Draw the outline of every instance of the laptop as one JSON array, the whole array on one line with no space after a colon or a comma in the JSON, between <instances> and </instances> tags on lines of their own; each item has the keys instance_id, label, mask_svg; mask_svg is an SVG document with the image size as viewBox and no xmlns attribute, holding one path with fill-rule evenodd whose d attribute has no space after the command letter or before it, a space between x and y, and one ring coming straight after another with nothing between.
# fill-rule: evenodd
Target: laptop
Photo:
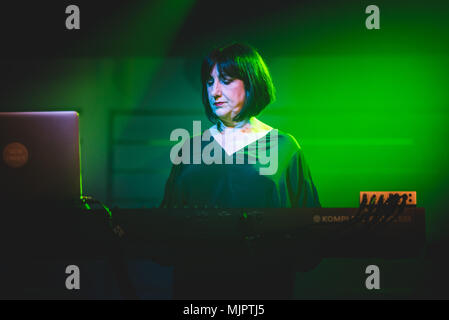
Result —
<instances>
[{"instance_id":1,"label":"laptop","mask_svg":"<svg viewBox=\"0 0 449 320\"><path fill-rule=\"evenodd\" d=\"M82 192L80 165L79 132L79 116L77 112L0 112L0 201L8 203L16 203L49 201L61 203L76 201L80 199Z\"/></svg>"}]
</instances>

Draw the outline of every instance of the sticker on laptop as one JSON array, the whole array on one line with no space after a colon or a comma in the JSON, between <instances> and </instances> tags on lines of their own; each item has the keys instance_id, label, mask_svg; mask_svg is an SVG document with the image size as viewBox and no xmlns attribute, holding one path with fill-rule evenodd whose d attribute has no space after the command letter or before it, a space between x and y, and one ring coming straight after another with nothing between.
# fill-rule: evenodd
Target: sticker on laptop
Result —
<instances>
[{"instance_id":1,"label":"sticker on laptop","mask_svg":"<svg viewBox=\"0 0 449 320\"><path fill-rule=\"evenodd\" d=\"M22 144L18 142L12 142L5 147L3 151L3 159L6 164L10 167L15 168L19 168L25 165L28 161L28 156L29 156L27 148Z\"/></svg>"}]
</instances>

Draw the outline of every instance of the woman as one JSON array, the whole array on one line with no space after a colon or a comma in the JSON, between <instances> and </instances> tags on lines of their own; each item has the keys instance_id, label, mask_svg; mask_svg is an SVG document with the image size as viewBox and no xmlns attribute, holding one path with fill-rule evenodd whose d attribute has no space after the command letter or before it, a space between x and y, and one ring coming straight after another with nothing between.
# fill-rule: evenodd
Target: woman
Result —
<instances>
[{"instance_id":1,"label":"woman","mask_svg":"<svg viewBox=\"0 0 449 320\"><path fill-rule=\"evenodd\" d=\"M178 160L182 158L182 152L189 151L188 161L177 161L173 167L167 182L162 207L200 206L230 208L273 208L320 207L318 195L299 145L291 135L283 133L260 121L255 117L275 99L275 92L271 77L265 63L255 49L245 44L233 44L212 51L203 61L201 72L203 91L203 102L207 116L214 125L204 132L201 139L194 141L195 137L180 151ZM252 266L246 265L243 272L229 272L233 268L216 266L204 266L200 271L192 262L191 266L175 267L175 298L287 298L293 295L294 271L267 269L260 265ZM202 146L195 151L194 143L198 143Z\"/></svg>"}]
</instances>

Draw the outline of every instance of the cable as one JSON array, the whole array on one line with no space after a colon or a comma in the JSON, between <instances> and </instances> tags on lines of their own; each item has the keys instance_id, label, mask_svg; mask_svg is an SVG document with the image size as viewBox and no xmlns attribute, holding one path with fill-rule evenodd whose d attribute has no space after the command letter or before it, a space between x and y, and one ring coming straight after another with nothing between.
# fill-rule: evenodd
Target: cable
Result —
<instances>
[{"instance_id":1,"label":"cable","mask_svg":"<svg viewBox=\"0 0 449 320\"><path fill-rule=\"evenodd\" d=\"M115 236L111 237L108 242L111 244L107 256L112 267L115 273L120 291L126 299L138 299L136 291L128 275L128 268L125 262L123 251L120 244L119 239L123 237L125 233L119 225L114 224L112 212L107 206L100 201L90 196L82 196L80 197L82 209L87 211L91 211L94 205L99 205L106 214L108 221L109 228Z\"/></svg>"}]
</instances>

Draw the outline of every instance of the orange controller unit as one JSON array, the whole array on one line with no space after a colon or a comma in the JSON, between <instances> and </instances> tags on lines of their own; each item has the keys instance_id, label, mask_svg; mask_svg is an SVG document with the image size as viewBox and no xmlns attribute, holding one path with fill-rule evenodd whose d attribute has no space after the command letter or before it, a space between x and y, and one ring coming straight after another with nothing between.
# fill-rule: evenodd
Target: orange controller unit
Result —
<instances>
[{"instance_id":1,"label":"orange controller unit","mask_svg":"<svg viewBox=\"0 0 449 320\"><path fill-rule=\"evenodd\" d=\"M363 200L363 196L366 195L367 197L368 203L377 204L377 203L381 196L383 196L384 202L391 196L389 195L397 195L402 198L403 194L407 196L406 205L415 205L416 207L416 191L382 191L375 192L361 191L360 194L360 202L361 204Z\"/></svg>"}]
</instances>

